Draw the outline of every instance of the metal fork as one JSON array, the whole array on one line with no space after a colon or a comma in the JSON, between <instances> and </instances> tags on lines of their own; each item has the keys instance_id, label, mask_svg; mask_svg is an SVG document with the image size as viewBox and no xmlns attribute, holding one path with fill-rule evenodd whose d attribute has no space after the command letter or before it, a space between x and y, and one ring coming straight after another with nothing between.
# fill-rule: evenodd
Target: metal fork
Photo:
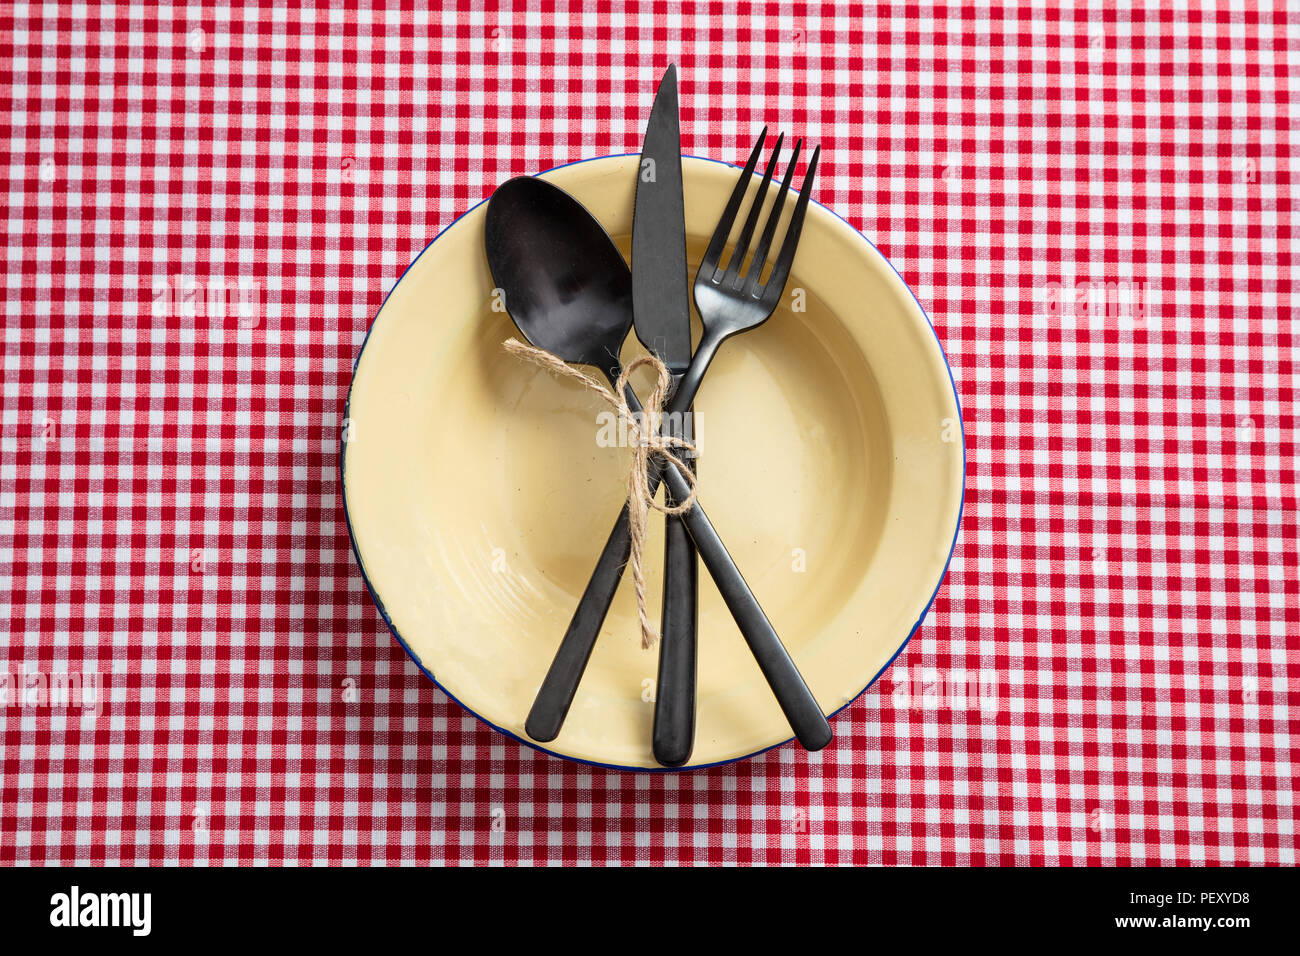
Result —
<instances>
[{"instance_id":1,"label":"metal fork","mask_svg":"<svg viewBox=\"0 0 1300 956\"><path fill-rule=\"evenodd\" d=\"M797 146L748 269L741 273L784 138L779 138L725 271L719 263L767 138L767 128L763 129L717 225L696 280L694 295L704 326L704 335L666 410L666 421L674 420L690 408L706 369L724 340L762 324L776 309L788 278L802 228L820 150L815 150L778 255L766 282L760 281L801 147ZM625 503L530 712L524 729L532 739L545 742L558 736L630 555L628 508ZM732 599L749 592L742 579L735 588L724 586L729 570L720 566L714 575L719 588L800 742L811 751L827 746L832 736L828 723L758 604ZM681 733L677 714L690 713L686 730L693 739L695 650L691 647L669 652L666 640L660 654L672 653L669 700L679 702L657 708L656 721L671 721L678 737ZM690 491L674 468L669 468L666 475L672 496L682 500ZM650 476L652 494L665 475L657 466ZM689 688L689 699L683 703L675 688Z\"/></svg>"}]
</instances>

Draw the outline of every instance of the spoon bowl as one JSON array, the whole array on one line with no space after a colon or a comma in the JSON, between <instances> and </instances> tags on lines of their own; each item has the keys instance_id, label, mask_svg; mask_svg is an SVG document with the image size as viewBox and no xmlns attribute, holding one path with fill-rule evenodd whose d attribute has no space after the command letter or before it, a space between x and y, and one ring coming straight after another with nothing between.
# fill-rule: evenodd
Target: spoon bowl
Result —
<instances>
[{"instance_id":1,"label":"spoon bowl","mask_svg":"<svg viewBox=\"0 0 1300 956\"><path fill-rule=\"evenodd\" d=\"M534 177L516 177L499 186L489 201L485 221L485 248L495 284L503 292L506 308L519 330L533 346L547 350L568 363L599 367L608 377L619 367L619 354L633 322L632 283L630 270L614 242L589 211L565 191ZM557 243L557 235L567 239Z\"/></svg>"}]
</instances>

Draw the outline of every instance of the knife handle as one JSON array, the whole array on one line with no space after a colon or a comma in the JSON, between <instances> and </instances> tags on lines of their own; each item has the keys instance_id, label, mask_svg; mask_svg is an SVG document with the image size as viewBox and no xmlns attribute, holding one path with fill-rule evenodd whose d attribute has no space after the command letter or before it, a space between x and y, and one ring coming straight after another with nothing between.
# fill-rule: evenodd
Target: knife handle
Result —
<instances>
[{"instance_id":1,"label":"knife handle","mask_svg":"<svg viewBox=\"0 0 1300 956\"><path fill-rule=\"evenodd\" d=\"M665 520L665 545L660 648L652 742L656 761L665 767L681 766L689 760L693 747L696 718L698 600L698 564L696 550L688 530L681 520L670 517ZM681 417L674 415L666 419L674 437L683 438ZM676 499L666 490L667 502L675 505Z\"/></svg>"}]
</instances>

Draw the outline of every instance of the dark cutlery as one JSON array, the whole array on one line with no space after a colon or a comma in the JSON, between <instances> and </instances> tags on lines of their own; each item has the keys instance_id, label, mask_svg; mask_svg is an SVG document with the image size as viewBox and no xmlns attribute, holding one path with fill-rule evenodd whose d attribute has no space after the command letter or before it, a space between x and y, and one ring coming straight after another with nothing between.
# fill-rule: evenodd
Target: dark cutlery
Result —
<instances>
[{"instance_id":1,"label":"dark cutlery","mask_svg":"<svg viewBox=\"0 0 1300 956\"><path fill-rule=\"evenodd\" d=\"M572 204L567 216L554 208L556 201L534 203L538 190L522 184L542 182L522 177L502 185L489 203L487 253L495 280L506 292L506 306L529 341L571 361L563 350L583 338L583 330L570 328L563 318L535 316L540 341L529 334L530 316L515 311L555 303L582 321L578 311L609 309L615 289L625 299L630 278L594 271L595 266L608 266L608 255L585 248L599 242L613 248L600 225L564 192L549 186ZM728 289L718 263L766 139L764 129L725 209L695 283L696 304L705 320L705 335L667 410L670 414L690 407L704 372L720 344L733 335L762 323L773 312L783 292L802 227L819 152L815 152L768 281L759 282L793 172L797 149L761 237L752 265L741 277L739 271L779 153L775 151L746 224L744 243L738 242ZM698 503L685 517L700 558L714 580L801 744L808 750L822 749L833 737L824 715ZM558 735L629 556L628 510L625 504L607 542L529 716L526 730L533 739L546 742ZM684 500L690 487L674 466L662 470L670 492ZM573 305L578 292L594 285L606 290L581 307ZM618 349L606 346L606 361L616 370ZM528 215L550 205L551 216ZM652 485L657 485L659 474L651 474Z\"/></svg>"}]
</instances>

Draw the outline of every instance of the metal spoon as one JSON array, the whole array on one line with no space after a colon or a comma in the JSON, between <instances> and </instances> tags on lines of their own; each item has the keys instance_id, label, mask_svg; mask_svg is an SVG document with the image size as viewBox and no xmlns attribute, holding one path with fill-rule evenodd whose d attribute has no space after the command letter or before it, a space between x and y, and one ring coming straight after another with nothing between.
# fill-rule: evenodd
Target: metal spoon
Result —
<instances>
[{"instance_id":1,"label":"metal spoon","mask_svg":"<svg viewBox=\"0 0 1300 956\"><path fill-rule=\"evenodd\" d=\"M486 213L485 246L494 281L503 292L506 309L527 341L570 363L598 368L613 385L621 372L620 349L633 320L631 273L610 237L590 213L564 191L540 179L521 177L507 181L494 192ZM831 741L831 730L821 710L698 501L683 517L705 568L713 578L802 746L818 751ZM577 687L629 552L625 512L611 537L613 542L622 526L621 549L607 545L539 693L538 701L548 698L547 685ZM556 738L572 700L571 694L558 706L534 707L525 726L530 737L544 742ZM662 477L677 501L690 495L690 485L674 465L662 463ZM640 412L640 403L629 387L625 393L631 411Z\"/></svg>"}]
</instances>

